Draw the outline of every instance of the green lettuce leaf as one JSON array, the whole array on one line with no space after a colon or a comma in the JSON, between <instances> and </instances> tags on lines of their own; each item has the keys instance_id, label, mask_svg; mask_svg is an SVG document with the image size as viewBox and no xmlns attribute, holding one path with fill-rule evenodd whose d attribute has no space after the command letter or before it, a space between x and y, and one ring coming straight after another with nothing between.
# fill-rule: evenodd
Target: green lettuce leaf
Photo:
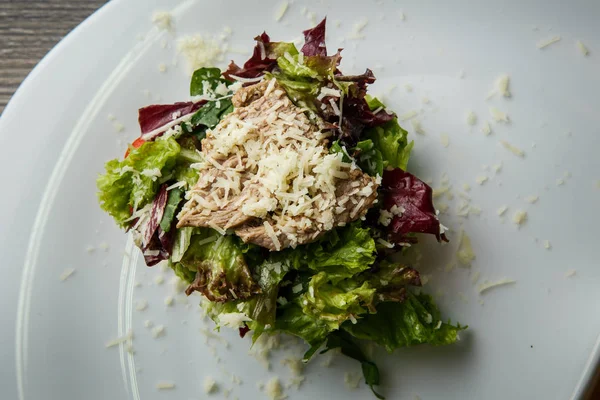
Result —
<instances>
[{"instance_id":1,"label":"green lettuce leaf","mask_svg":"<svg viewBox=\"0 0 600 400\"><path fill-rule=\"evenodd\" d=\"M172 137L164 140L144 143L141 147L132 150L124 160L113 159L105 164L106 173L98 177L97 182L99 202L103 210L109 213L121 227L126 227L131 213L130 208L138 209L153 201L159 187L159 180L155 177L144 174L157 168L163 176L167 176L175 166L180 150L178 143Z\"/></svg>"},{"instance_id":2,"label":"green lettuce leaf","mask_svg":"<svg viewBox=\"0 0 600 400\"><path fill-rule=\"evenodd\" d=\"M301 306L295 303L288 303L278 308L275 323L275 329L301 338L307 342L311 347L303 357L304 361L308 361L316 351L325 341L327 336L331 330L328 325L318 318L304 313Z\"/></svg>"},{"instance_id":3,"label":"green lettuce leaf","mask_svg":"<svg viewBox=\"0 0 600 400\"><path fill-rule=\"evenodd\" d=\"M190 96L196 96L204 94L204 89L205 81L211 91L214 91L220 83L228 85L230 83L221 77L221 69L212 67L214 68L201 68L197 70L193 73L190 85Z\"/></svg>"},{"instance_id":4,"label":"green lettuce leaf","mask_svg":"<svg viewBox=\"0 0 600 400\"><path fill-rule=\"evenodd\" d=\"M358 142L355 148L352 151L358 153L356 160L361 170L372 176L377 176L375 175L383 176L384 164L383 156L379 148L375 146L373 140L369 139Z\"/></svg>"},{"instance_id":5,"label":"green lettuce leaf","mask_svg":"<svg viewBox=\"0 0 600 400\"><path fill-rule=\"evenodd\" d=\"M307 262L307 266L313 270L326 272L328 279L335 283L343 279L351 277L367 269L374 262L376 257L375 248L375 243L370 234L369 229L361 228L360 222L355 222L343 228L331 231L322 239L306 247L304 254L309 255Z\"/></svg>"},{"instance_id":6,"label":"green lettuce leaf","mask_svg":"<svg viewBox=\"0 0 600 400\"><path fill-rule=\"evenodd\" d=\"M369 282L364 282L359 286L352 288L343 288L330 283L327 272L320 272L312 276L308 284L308 290L300 296L299 302L302 306L302 311L306 314L319 319L324 323L332 330L339 329L340 325L347 320L354 319L359 315L367 313L371 309L374 313L375 309L373 303L376 290L370 287Z\"/></svg>"},{"instance_id":7,"label":"green lettuce leaf","mask_svg":"<svg viewBox=\"0 0 600 400\"><path fill-rule=\"evenodd\" d=\"M396 117L394 119L382 125L364 130L364 137L371 140L376 150L381 154L383 162L383 168L390 167L406 169L410 155L414 142L408 142L407 137L408 133L400 127Z\"/></svg>"},{"instance_id":8,"label":"green lettuce leaf","mask_svg":"<svg viewBox=\"0 0 600 400\"><path fill-rule=\"evenodd\" d=\"M217 125L223 117L233 111L233 107L231 99L227 98L216 101L209 101L196 112L192 117L190 121L194 128L201 125L211 129Z\"/></svg>"},{"instance_id":9,"label":"green lettuce leaf","mask_svg":"<svg viewBox=\"0 0 600 400\"><path fill-rule=\"evenodd\" d=\"M161 229L165 232L169 232L172 223L175 217L176 210L180 203L182 199L183 195L183 189L175 188L170 190L168 194L167 203L160 224Z\"/></svg>"},{"instance_id":10,"label":"green lettuce leaf","mask_svg":"<svg viewBox=\"0 0 600 400\"><path fill-rule=\"evenodd\" d=\"M196 277L186 292L189 294L194 291L198 291L211 301L224 302L237 299L245 299L260 293L260 289L252 277L245 260L237 238L233 236L221 236L212 229L198 229L199 233L192 235L189 246L180 261L183 266L196 272Z\"/></svg>"},{"instance_id":11,"label":"green lettuce leaf","mask_svg":"<svg viewBox=\"0 0 600 400\"><path fill-rule=\"evenodd\" d=\"M282 73L289 78L293 78L295 80L311 80L315 79L320 75L319 72L309 67L305 64L298 61L298 55L289 57L283 56L277 58L277 63Z\"/></svg>"},{"instance_id":12,"label":"green lettuce leaf","mask_svg":"<svg viewBox=\"0 0 600 400\"><path fill-rule=\"evenodd\" d=\"M342 325L342 329L359 339L364 339L372 341L384 347L390 352L398 348L427 343L433 345L446 345L458 341L458 333L467 328L442 322L440 313L430 296L423 294L416 295L409 292L404 302L385 302L378 305L376 314L367 314L355 324L348 322Z\"/></svg>"}]
</instances>

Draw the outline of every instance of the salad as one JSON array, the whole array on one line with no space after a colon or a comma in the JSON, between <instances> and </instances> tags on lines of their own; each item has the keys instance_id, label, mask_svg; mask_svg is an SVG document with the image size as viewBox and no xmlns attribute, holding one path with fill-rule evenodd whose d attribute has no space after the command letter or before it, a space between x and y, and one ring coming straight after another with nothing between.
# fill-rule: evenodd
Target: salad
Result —
<instances>
[{"instance_id":1,"label":"salad","mask_svg":"<svg viewBox=\"0 0 600 400\"><path fill-rule=\"evenodd\" d=\"M406 170L412 145L393 112L366 90L376 80L370 69L359 75L345 75L340 71L341 49L329 56L325 47L325 20L304 32L305 43L300 50L292 43L272 41L266 33L257 36L253 54L241 67L232 61L224 72L217 68L200 68L193 73L190 88L191 101L149 106L139 109L140 137L129 146L123 159L110 160L97 181L100 206L124 229L132 234L149 267L166 261L178 277L188 282L187 295L198 292L205 298L201 305L217 326L238 329L240 336L251 335L254 342L259 336L283 332L302 338L307 344L304 361L334 348L361 363L364 379L378 399L379 371L374 361L367 358L361 346L368 340L389 350L420 344L443 345L454 343L465 327L444 322L431 296L421 293L419 272L401 261L404 250L417 243L417 234L432 234L440 241L447 241L432 202L432 188Z\"/></svg>"}]
</instances>

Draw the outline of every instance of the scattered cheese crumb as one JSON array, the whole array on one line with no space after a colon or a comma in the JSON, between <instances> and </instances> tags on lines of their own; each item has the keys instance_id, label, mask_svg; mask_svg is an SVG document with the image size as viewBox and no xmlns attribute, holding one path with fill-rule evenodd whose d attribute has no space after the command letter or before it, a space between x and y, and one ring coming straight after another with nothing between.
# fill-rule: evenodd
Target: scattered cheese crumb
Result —
<instances>
[{"instance_id":1,"label":"scattered cheese crumb","mask_svg":"<svg viewBox=\"0 0 600 400\"><path fill-rule=\"evenodd\" d=\"M583 55L585 56L589 55L589 50L582 42L578 40L576 43L578 48Z\"/></svg>"},{"instance_id":2,"label":"scattered cheese crumb","mask_svg":"<svg viewBox=\"0 0 600 400\"><path fill-rule=\"evenodd\" d=\"M467 267L471 266L472 261L475 259L475 254L472 247L470 237L463 231L461 231L460 236L459 244L457 254L457 258L460 264Z\"/></svg>"},{"instance_id":3,"label":"scattered cheese crumb","mask_svg":"<svg viewBox=\"0 0 600 400\"><path fill-rule=\"evenodd\" d=\"M151 328L153 326L153 322L149 320L145 320L144 322L144 326L147 328Z\"/></svg>"},{"instance_id":4,"label":"scattered cheese crumb","mask_svg":"<svg viewBox=\"0 0 600 400\"><path fill-rule=\"evenodd\" d=\"M464 191L468 191L467 192L471 190L471 186L469 184L465 183L462 186Z\"/></svg>"},{"instance_id":5,"label":"scattered cheese crumb","mask_svg":"<svg viewBox=\"0 0 600 400\"><path fill-rule=\"evenodd\" d=\"M506 212L508 209L508 207L506 206L500 206L502 207L498 208L497 213L498 216L503 216Z\"/></svg>"},{"instance_id":6,"label":"scattered cheese crumb","mask_svg":"<svg viewBox=\"0 0 600 400\"><path fill-rule=\"evenodd\" d=\"M471 125L471 126L475 125L477 121L477 117L473 111L468 111L467 113L466 120L467 124Z\"/></svg>"},{"instance_id":7,"label":"scattered cheese crumb","mask_svg":"<svg viewBox=\"0 0 600 400\"><path fill-rule=\"evenodd\" d=\"M494 282L485 281L481 284L478 286L478 290L479 294L482 294L487 291L493 288L505 285L516 283L516 282L517 281L504 278L498 281Z\"/></svg>"},{"instance_id":8,"label":"scattered cheese crumb","mask_svg":"<svg viewBox=\"0 0 600 400\"><path fill-rule=\"evenodd\" d=\"M167 71L167 67L166 64L162 63L158 65L159 72L163 73Z\"/></svg>"},{"instance_id":9,"label":"scattered cheese crumb","mask_svg":"<svg viewBox=\"0 0 600 400\"><path fill-rule=\"evenodd\" d=\"M148 302L145 300L141 300L137 302L136 303L135 309L138 311L142 311L146 310L148 306Z\"/></svg>"},{"instance_id":10,"label":"scattered cheese crumb","mask_svg":"<svg viewBox=\"0 0 600 400\"><path fill-rule=\"evenodd\" d=\"M132 340L133 338L133 331L129 330L126 334L122 336L112 340L107 343L106 344L106 348L108 348L113 347L118 345Z\"/></svg>"},{"instance_id":11,"label":"scattered cheese crumb","mask_svg":"<svg viewBox=\"0 0 600 400\"><path fill-rule=\"evenodd\" d=\"M283 389L279 380L279 378L275 377L274 377L268 381L265 388L266 389L266 393L270 400L281 400L285 398L283 394Z\"/></svg>"},{"instance_id":12,"label":"scattered cheese crumb","mask_svg":"<svg viewBox=\"0 0 600 400\"><path fill-rule=\"evenodd\" d=\"M421 124L420 121L413 119L411 120L411 124L415 132L416 133L424 135L425 133L424 129L423 129Z\"/></svg>"},{"instance_id":13,"label":"scattered cheese crumb","mask_svg":"<svg viewBox=\"0 0 600 400\"><path fill-rule=\"evenodd\" d=\"M447 134L443 133L442 133L440 137L440 141L443 147L447 148L449 145L449 137Z\"/></svg>"},{"instance_id":14,"label":"scattered cheese crumb","mask_svg":"<svg viewBox=\"0 0 600 400\"><path fill-rule=\"evenodd\" d=\"M400 121L406 121L411 119L417 116L418 115L418 111L414 110L412 110L400 115Z\"/></svg>"},{"instance_id":15,"label":"scattered cheese crumb","mask_svg":"<svg viewBox=\"0 0 600 400\"><path fill-rule=\"evenodd\" d=\"M361 378L360 374L350 373L352 372L346 372L344 376L344 381L347 387L352 390L357 389L359 386Z\"/></svg>"},{"instance_id":16,"label":"scattered cheese crumb","mask_svg":"<svg viewBox=\"0 0 600 400\"><path fill-rule=\"evenodd\" d=\"M525 199L525 201L531 204L535 204L539 199L539 196L535 195L530 195L532 196L527 196Z\"/></svg>"},{"instance_id":17,"label":"scattered cheese crumb","mask_svg":"<svg viewBox=\"0 0 600 400\"><path fill-rule=\"evenodd\" d=\"M165 305L168 306L172 306L174 302L174 300L172 296L166 296L164 300Z\"/></svg>"},{"instance_id":18,"label":"scattered cheese crumb","mask_svg":"<svg viewBox=\"0 0 600 400\"><path fill-rule=\"evenodd\" d=\"M506 149L510 151L514 154L518 156L523 158L525 156L525 152L522 150L513 145L506 141L503 140L499 142L506 148Z\"/></svg>"},{"instance_id":19,"label":"scattered cheese crumb","mask_svg":"<svg viewBox=\"0 0 600 400\"><path fill-rule=\"evenodd\" d=\"M400 11L399 14L399 18L401 21L405 21L406 16L405 16L404 12Z\"/></svg>"},{"instance_id":20,"label":"scattered cheese crumb","mask_svg":"<svg viewBox=\"0 0 600 400\"><path fill-rule=\"evenodd\" d=\"M108 252L108 251L110 247L108 243L107 242L103 242L99 244L98 247L103 250L107 252Z\"/></svg>"},{"instance_id":21,"label":"scattered cheese crumb","mask_svg":"<svg viewBox=\"0 0 600 400\"><path fill-rule=\"evenodd\" d=\"M501 171L502 167L502 161L501 163L492 165L492 169L493 169L495 173L499 173Z\"/></svg>"},{"instance_id":22,"label":"scattered cheese crumb","mask_svg":"<svg viewBox=\"0 0 600 400\"><path fill-rule=\"evenodd\" d=\"M282 19L285 14L287 10L289 5L288 1L283 1L276 11L275 16L275 20L278 22Z\"/></svg>"},{"instance_id":23,"label":"scattered cheese crumb","mask_svg":"<svg viewBox=\"0 0 600 400\"><path fill-rule=\"evenodd\" d=\"M497 80L496 85L499 92L501 94L505 97L511 97L511 94L509 90L509 79L510 79L508 75L501 75Z\"/></svg>"},{"instance_id":24,"label":"scattered cheese crumb","mask_svg":"<svg viewBox=\"0 0 600 400\"><path fill-rule=\"evenodd\" d=\"M513 222L519 226L523 224L527 221L527 212L520 210L518 210L513 216Z\"/></svg>"},{"instance_id":25,"label":"scattered cheese crumb","mask_svg":"<svg viewBox=\"0 0 600 400\"><path fill-rule=\"evenodd\" d=\"M67 280L70 277L75 273L75 269L73 268L67 268L61 273L60 278L60 280L63 281Z\"/></svg>"},{"instance_id":26,"label":"scattered cheese crumb","mask_svg":"<svg viewBox=\"0 0 600 400\"><path fill-rule=\"evenodd\" d=\"M217 390L217 386L216 382L212 377L208 376L207 375L204 379L203 388L205 393L208 394L213 393Z\"/></svg>"},{"instance_id":27,"label":"scattered cheese crumb","mask_svg":"<svg viewBox=\"0 0 600 400\"><path fill-rule=\"evenodd\" d=\"M158 28L162 30L171 30L172 28L172 16L169 12L163 11L155 11L152 17L152 21L157 27Z\"/></svg>"},{"instance_id":28,"label":"scattered cheese crumb","mask_svg":"<svg viewBox=\"0 0 600 400\"><path fill-rule=\"evenodd\" d=\"M175 384L172 382L160 382L156 384L156 388L159 390L168 390L173 389L175 388Z\"/></svg>"},{"instance_id":29,"label":"scattered cheese crumb","mask_svg":"<svg viewBox=\"0 0 600 400\"><path fill-rule=\"evenodd\" d=\"M493 119L497 122L509 122L509 118L507 114L494 107L490 107L489 111Z\"/></svg>"},{"instance_id":30,"label":"scattered cheese crumb","mask_svg":"<svg viewBox=\"0 0 600 400\"><path fill-rule=\"evenodd\" d=\"M154 282L159 285L160 285L164 283L164 277L161 275L157 275L156 277L155 275Z\"/></svg>"},{"instance_id":31,"label":"scattered cheese crumb","mask_svg":"<svg viewBox=\"0 0 600 400\"><path fill-rule=\"evenodd\" d=\"M565 182L562 178L558 178L556 181L556 185L559 186L563 185Z\"/></svg>"},{"instance_id":32,"label":"scattered cheese crumb","mask_svg":"<svg viewBox=\"0 0 600 400\"><path fill-rule=\"evenodd\" d=\"M426 104L430 104L431 101L430 100L428 97L422 97L421 102L422 100L422 103Z\"/></svg>"},{"instance_id":33,"label":"scattered cheese crumb","mask_svg":"<svg viewBox=\"0 0 600 400\"><path fill-rule=\"evenodd\" d=\"M471 278L471 280L472 284L476 284L480 277L480 272L479 270L475 270L472 275Z\"/></svg>"},{"instance_id":34,"label":"scattered cheese crumb","mask_svg":"<svg viewBox=\"0 0 600 400\"><path fill-rule=\"evenodd\" d=\"M572 277L576 274L576 270L574 269L570 269L565 273L565 277L570 278L568 277Z\"/></svg>"},{"instance_id":35,"label":"scattered cheese crumb","mask_svg":"<svg viewBox=\"0 0 600 400\"><path fill-rule=\"evenodd\" d=\"M224 50L223 49L224 46L216 39L211 37L204 37L197 33L196 35L188 36L179 39L177 43L177 49L179 53L183 55L187 62L190 74L194 71L200 68L214 65L223 59Z\"/></svg>"},{"instance_id":36,"label":"scattered cheese crumb","mask_svg":"<svg viewBox=\"0 0 600 400\"><path fill-rule=\"evenodd\" d=\"M113 122L113 128L114 128L116 132L120 133L124 131L125 130L125 126L120 122L117 121Z\"/></svg>"},{"instance_id":37,"label":"scattered cheese crumb","mask_svg":"<svg viewBox=\"0 0 600 400\"><path fill-rule=\"evenodd\" d=\"M561 40L561 36L555 36L551 38L540 42L539 41L537 45L538 49L542 49L547 47L548 46Z\"/></svg>"},{"instance_id":38,"label":"scattered cheese crumb","mask_svg":"<svg viewBox=\"0 0 600 400\"><path fill-rule=\"evenodd\" d=\"M491 127L488 121L487 121L485 122L484 122L483 126L481 129L481 131L485 134L483 135L489 136L492 132Z\"/></svg>"},{"instance_id":39,"label":"scattered cheese crumb","mask_svg":"<svg viewBox=\"0 0 600 400\"><path fill-rule=\"evenodd\" d=\"M475 181L480 185L483 185L488 179L488 177L484 175L483 175L476 177Z\"/></svg>"},{"instance_id":40,"label":"scattered cheese crumb","mask_svg":"<svg viewBox=\"0 0 600 400\"><path fill-rule=\"evenodd\" d=\"M158 338L166 335L166 333L164 325L157 325L156 327L152 328L152 337L154 338Z\"/></svg>"},{"instance_id":41,"label":"scattered cheese crumb","mask_svg":"<svg viewBox=\"0 0 600 400\"><path fill-rule=\"evenodd\" d=\"M545 240L544 243L544 248L548 250L550 250L552 246L549 240Z\"/></svg>"},{"instance_id":42,"label":"scattered cheese crumb","mask_svg":"<svg viewBox=\"0 0 600 400\"><path fill-rule=\"evenodd\" d=\"M408 92L412 92L413 90L413 89L412 85L408 84L407 84L404 86L406 91Z\"/></svg>"}]
</instances>

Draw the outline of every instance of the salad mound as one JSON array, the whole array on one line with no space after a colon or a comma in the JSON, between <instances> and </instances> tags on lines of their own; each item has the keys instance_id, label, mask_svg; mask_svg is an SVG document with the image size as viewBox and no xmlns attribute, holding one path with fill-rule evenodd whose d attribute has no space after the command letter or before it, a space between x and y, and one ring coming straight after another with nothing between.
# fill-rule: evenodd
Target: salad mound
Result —
<instances>
[{"instance_id":1,"label":"salad mound","mask_svg":"<svg viewBox=\"0 0 600 400\"><path fill-rule=\"evenodd\" d=\"M370 69L359 75L345 75L340 71L341 51L327 55L324 20L314 28L304 31L305 43L299 51L293 43L272 41L266 33L257 36L253 54L241 67L232 62L227 69L201 68L193 73L190 88L191 101L143 107L139 111L141 136L130 145L123 160L109 160L97 182L100 205L123 228L132 234L149 267L166 261L178 277L189 283L185 294L199 292L207 299L201 303L218 328L224 326L238 329L242 338L251 331L254 342L260 335L284 332L302 338L309 345L303 360L338 347L343 354L360 361L366 383L378 398L384 398L374 390L380 382L378 366L360 350L364 339L390 350L418 344L444 345L454 343L463 327L444 322L431 296L420 293L421 280L418 270L395 260L401 259L403 250L417 243L417 234L432 234L440 241L447 241L433 204L431 187L405 170L413 144L407 140L407 132L399 126L396 115L366 90L376 80Z\"/></svg>"}]
</instances>

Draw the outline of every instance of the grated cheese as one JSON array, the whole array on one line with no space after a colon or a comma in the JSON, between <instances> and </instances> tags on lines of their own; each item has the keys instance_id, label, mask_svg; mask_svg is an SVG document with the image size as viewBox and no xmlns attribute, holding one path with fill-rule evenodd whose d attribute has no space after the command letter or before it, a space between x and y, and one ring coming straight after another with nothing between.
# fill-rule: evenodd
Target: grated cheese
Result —
<instances>
[{"instance_id":1,"label":"grated cheese","mask_svg":"<svg viewBox=\"0 0 600 400\"><path fill-rule=\"evenodd\" d=\"M498 216L503 216L506 212L508 209L508 207L506 206L500 206L502 207L498 208L497 213Z\"/></svg>"},{"instance_id":2,"label":"grated cheese","mask_svg":"<svg viewBox=\"0 0 600 400\"><path fill-rule=\"evenodd\" d=\"M268 381L265 387L266 393L270 400L283 400L287 396L284 396L282 387L278 377L274 377Z\"/></svg>"},{"instance_id":3,"label":"grated cheese","mask_svg":"<svg viewBox=\"0 0 600 400\"><path fill-rule=\"evenodd\" d=\"M175 387L175 383L171 382L160 382L156 384L156 388L159 390L167 390L174 389Z\"/></svg>"},{"instance_id":4,"label":"grated cheese","mask_svg":"<svg viewBox=\"0 0 600 400\"><path fill-rule=\"evenodd\" d=\"M353 390L358 388L361 380L361 375L356 373L348 372L346 372L344 376L344 381L346 385L349 389Z\"/></svg>"},{"instance_id":5,"label":"grated cheese","mask_svg":"<svg viewBox=\"0 0 600 400\"><path fill-rule=\"evenodd\" d=\"M141 300L137 302L136 303L135 309L138 311L142 311L146 310L148 306L148 302L145 300Z\"/></svg>"},{"instance_id":6,"label":"grated cheese","mask_svg":"<svg viewBox=\"0 0 600 400\"><path fill-rule=\"evenodd\" d=\"M584 56L588 56L589 54L589 50L582 42L578 40L576 43L577 46L580 51Z\"/></svg>"},{"instance_id":7,"label":"grated cheese","mask_svg":"<svg viewBox=\"0 0 600 400\"><path fill-rule=\"evenodd\" d=\"M549 46L554 43L558 42L561 40L561 36L555 36L551 38L537 43L537 48L539 49L543 49Z\"/></svg>"},{"instance_id":8,"label":"grated cheese","mask_svg":"<svg viewBox=\"0 0 600 400\"><path fill-rule=\"evenodd\" d=\"M530 195L532 196L527 196L525 199L525 201L531 204L535 204L539 200L539 196L535 195Z\"/></svg>"},{"instance_id":9,"label":"grated cheese","mask_svg":"<svg viewBox=\"0 0 600 400\"><path fill-rule=\"evenodd\" d=\"M485 134L483 135L489 136L492 132L490 124L488 121L486 121L481 129L481 131Z\"/></svg>"},{"instance_id":10,"label":"grated cheese","mask_svg":"<svg viewBox=\"0 0 600 400\"><path fill-rule=\"evenodd\" d=\"M282 2L276 11L275 16L275 20L278 22L282 19L286 12L289 6L289 2L287 1L283 1L285 2Z\"/></svg>"},{"instance_id":11,"label":"grated cheese","mask_svg":"<svg viewBox=\"0 0 600 400\"><path fill-rule=\"evenodd\" d=\"M406 121L411 119L417 116L418 115L418 111L414 110L412 110L400 115L400 121ZM407 87L410 87L410 85L407 85ZM412 91L412 88L409 90Z\"/></svg>"},{"instance_id":12,"label":"grated cheese","mask_svg":"<svg viewBox=\"0 0 600 400\"><path fill-rule=\"evenodd\" d=\"M507 114L501 111L494 107L490 107L489 111L493 118L496 122L503 122L507 123L509 122L509 118Z\"/></svg>"},{"instance_id":13,"label":"grated cheese","mask_svg":"<svg viewBox=\"0 0 600 400\"><path fill-rule=\"evenodd\" d=\"M207 375L204 379L203 386L204 392L207 394L213 393L217 390L217 386L216 382L212 377L208 376Z\"/></svg>"},{"instance_id":14,"label":"grated cheese","mask_svg":"<svg viewBox=\"0 0 600 400\"><path fill-rule=\"evenodd\" d=\"M75 269L73 268L66 268L61 274L59 278L60 278L61 281L65 281L75 273Z\"/></svg>"},{"instance_id":15,"label":"grated cheese","mask_svg":"<svg viewBox=\"0 0 600 400\"><path fill-rule=\"evenodd\" d=\"M502 75L497 79L496 84L498 90L500 94L505 97L511 97L511 94L509 90L509 83L510 79L508 75Z\"/></svg>"},{"instance_id":16,"label":"grated cheese","mask_svg":"<svg viewBox=\"0 0 600 400\"><path fill-rule=\"evenodd\" d=\"M466 120L467 124L471 125L471 126L475 125L477 121L477 117L473 111L468 111L467 113Z\"/></svg>"},{"instance_id":17,"label":"grated cheese","mask_svg":"<svg viewBox=\"0 0 600 400\"><path fill-rule=\"evenodd\" d=\"M108 348L116 346L120 344L128 342L132 340L133 340L133 331L129 330L126 335L120 337L112 340L106 343L106 348Z\"/></svg>"},{"instance_id":18,"label":"grated cheese","mask_svg":"<svg viewBox=\"0 0 600 400\"><path fill-rule=\"evenodd\" d=\"M188 70L190 74L194 71L200 68L214 65L223 60L224 51L223 48L223 44L215 38L209 36L205 37L199 34L188 36L183 37L177 41L177 51L184 56L188 65Z\"/></svg>"},{"instance_id":19,"label":"grated cheese","mask_svg":"<svg viewBox=\"0 0 600 400\"><path fill-rule=\"evenodd\" d=\"M553 247L552 246L549 240L545 240L543 245L545 249L549 250Z\"/></svg>"},{"instance_id":20,"label":"grated cheese","mask_svg":"<svg viewBox=\"0 0 600 400\"><path fill-rule=\"evenodd\" d=\"M174 300L172 296L166 296L164 300L165 305L168 306L172 306L174 304Z\"/></svg>"},{"instance_id":21,"label":"grated cheese","mask_svg":"<svg viewBox=\"0 0 600 400\"><path fill-rule=\"evenodd\" d=\"M470 237L461 229L459 244L457 254L457 258L460 264L466 267L470 267L472 263L475 259L475 254L472 247Z\"/></svg>"},{"instance_id":22,"label":"grated cheese","mask_svg":"<svg viewBox=\"0 0 600 400\"><path fill-rule=\"evenodd\" d=\"M163 325L157 325L156 327L152 328L151 335L152 333L152 337L156 339L157 338L162 337L166 335L165 326Z\"/></svg>"},{"instance_id":23,"label":"grated cheese","mask_svg":"<svg viewBox=\"0 0 600 400\"><path fill-rule=\"evenodd\" d=\"M525 156L525 152L522 150L513 145L506 141L503 140L499 142L506 148L506 149L510 151L514 154L522 158Z\"/></svg>"},{"instance_id":24,"label":"grated cheese","mask_svg":"<svg viewBox=\"0 0 600 400\"><path fill-rule=\"evenodd\" d=\"M482 294L491 289L497 287L517 283L515 282L517 281L504 278L504 279L499 280L494 282L485 281L481 284L478 286L478 290L479 294Z\"/></svg>"},{"instance_id":25,"label":"grated cheese","mask_svg":"<svg viewBox=\"0 0 600 400\"><path fill-rule=\"evenodd\" d=\"M565 277L570 278L568 277L572 277L577 274L575 273L578 272L574 269L570 269L565 273Z\"/></svg>"},{"instance_id":26,"label":"grated cheese","mask_svg":"<svg viewBox=\"0 0 600 400\"><path fill-rule=\"evenodd\" d=\"M253 320L243 313L221 313L218 318L220 326L224 326L229 327L236 329L240 327L244 326L244 322L247 322Z\"/></svg>"},{"instance_id":27,"label":"grated cheese","mask_svg":"<svg viewBox=\"0 0 600 400\"><path fill-rule=\"evenodd\" d=\"M424 135L425 133L424 129L423 129L420 121L416 120L412 119L414 120L411 120L411 124L415 132L416 133Z\"/></svg>"},{"instance_id":28,"label":"grated cheese","mask_svg":"<svg viewBox=\"0 0 600 400\"><path fill-rule=\"evenodd\" d=\"M449 145L449 137L447 134L443 133L442 133L440 137L440 141L443 147L447 148Z\"/></svg>"},{"instance_id":29,"label":"grated cheese","mask_svg":"<svg viewBox=\"0 0 600 400\"><path fill-rule=\"evenodd\" d=\"M518 210L513 216L513 222L519 226L524 224L527 220L527 212L520 210Z\"/></svg>"},{"instance_id":30,"label":"grated cheese","mask_svg":"<svg viewBox=\"0 0 600 400\"><path fill-rule=\"evenodd\" d=\"M167 71L167 65L163 63L162 63L158 65L158 68L159 72L164 73Z\"/></svg>"},{"instance_id":31,"label":"grated cheese","mask_svg":"<svg viewBox=\"0 0 600 400\"><path fill-rule=\"evenodd\" d=\"M488 179L488 177L484 175L483 175L476 177L475 181L480 185L483 185Z\"/></svg>"},{"instance_id":32,"label":"grated cheese","mask_svg":"<svg viewBox=\"0 0 600 400\"><path fill-rule=\"evenodd\" d=\"M152 21L157 28L161 30L172 30L172 16L170 12L164 11L155 11L152 16Z\"/></svg>"}]
</instances>

